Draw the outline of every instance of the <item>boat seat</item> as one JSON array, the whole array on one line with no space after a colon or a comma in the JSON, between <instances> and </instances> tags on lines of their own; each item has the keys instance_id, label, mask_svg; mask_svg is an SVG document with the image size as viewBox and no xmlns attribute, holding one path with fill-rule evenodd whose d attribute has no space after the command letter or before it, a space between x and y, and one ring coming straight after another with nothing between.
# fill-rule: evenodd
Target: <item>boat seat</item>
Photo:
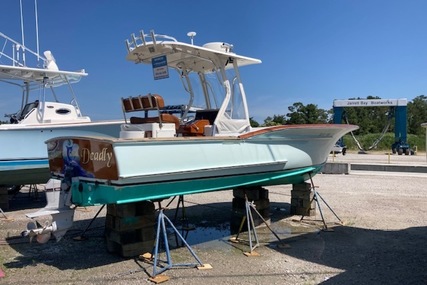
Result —
<instances>
[{"instance_id":1,"label":"boat seat","mask_svg":"<svg viewBox=\"0 0 427 285\"><path fill-rule=\"evenodd\" d=\"M182 134L182 136L204 136L205 126L210 125L210 124L209 120L205 119L200 119L202 120L197 120L191 121L179 127L178 133Z\"/></svg>"},{"instance_id":2,"label":"boat seat","mask_svg":"<svg viewBox=\"0 0 427 285\"><path fill-rule=\"evenodd\" d=\"M153 117L131 117L130 119L130 123L132 124L136 124L155 123L174 123L175 125L176 130L178 130L180 125L180 123L179 118L173 115L165 113L163 113L159 115L161 116Z\"/></svg>"},{"instance_id":3,"label":"boat seat","mask_svg":"<svg viewBox=\"0 0 427 285\"><path fill-rule=\"evenodd\" d=\"M148 94L148 95L124 98L122 98L122 107L124 112L126 113L130 112L141 111L158 110L164 108L164 100L160 95L156 94Z\"/></svg>"},{"instance_id":4,"label":"boat seat","mask_svg":"<svg viewBox=\"0 0 427 285\"><path fill-rule=\"evenodd\" d=\"M133 124L158 123L175 123L175 129L178 130L180 123L179 118L173 115L166 113L161 113L161 110L165 108L164 100L161 95L155 94L147 94L149 95L130 97L126 98L122 98L122 106L126 121L126 113L140 111L144 111L144 117L137 117L135 116L130 118L130 123ZM149 111L153 111L157 112L156 116L148 116Z\"/></svg>"}]
</instances>

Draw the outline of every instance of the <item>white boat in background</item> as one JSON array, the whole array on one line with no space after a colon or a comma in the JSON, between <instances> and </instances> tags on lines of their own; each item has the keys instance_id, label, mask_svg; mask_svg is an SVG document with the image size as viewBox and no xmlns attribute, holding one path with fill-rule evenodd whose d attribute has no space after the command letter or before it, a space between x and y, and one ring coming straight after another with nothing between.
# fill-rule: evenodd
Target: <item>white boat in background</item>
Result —
<instances>
[{"instance_id":1,"label":"white boat in background","mask_svg":"<svg viewBox=\"0 0 427 285\"><path fill-rule=\"evenodd\" d=\"M7 94L8 99L20 98L21 104L17 112L6 115L8 122L0 125L0 186L46 183L51 177L48 166L48 154L46 148L45 141L54 137L68 135L95 136L93 135L119 136L119 129L124 120L91 122L91 118L82 114L72 87L72 85L88 74L84 70L76 71L64 71L59 69L51 52L46 50L43 56L0 32L0 43L3 48L0 52L0 89L3 95ZM35 67L28 67L29 63L33 63Z\"/></svg>"},{"instance_id":2,"label":"white boat in background","mask_svg":"<svg viewBox=\"0 0 427 285\"><path fill-rule=\"evenodd\" d=\"M90 138L72 135L49 139L47 143L50 169L54 178L61 179L61 202L56 208L57 212L67 215L67 222L73 214L68 205L85 206L104 204L121 204L147 200L160 200L175 196L245 187L303 183L318 172L326 162L331 149L339 138L358 127L353 125L337 124L287 125L259 128L251 128L245 91L239 68L245 66L262 63L256 59L235 54L232 45L220 42L209 43L202 46L181 42L172 37L153 33L145 34L142 30L139 36L132 35L131 40L127 42L127 61L153 67L154 79L168 81L170 72L175 72L182 82L173 94L187 93L189 97L182 106L168 106L161 95L150 93L121 99L126 121L121 127L120 139L98 136ZM59 231L58 240L65 230L64 216L54 215L50 231ZM31 217L51 213L52 206L47 211L42 210ZM198 96L204 99L203 105L195 106ZM29 234L36 235L42 230L30 228ZM192 38L195 33L188 33ZM136 114L128 119L129 114Z\"/></svg>"}]
</instances>

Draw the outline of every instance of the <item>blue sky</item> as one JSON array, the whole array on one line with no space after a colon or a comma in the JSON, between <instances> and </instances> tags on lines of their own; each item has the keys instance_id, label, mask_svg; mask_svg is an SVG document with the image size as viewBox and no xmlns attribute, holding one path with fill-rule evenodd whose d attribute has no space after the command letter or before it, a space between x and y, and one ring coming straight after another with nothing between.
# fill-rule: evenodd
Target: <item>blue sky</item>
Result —
<instances>
[{"instance_id":1,"label":"blue sky","mask_svg":"<svg viewBox=\"0 0 427 285\"><path fill-rule=\"evenodd\" d=\"M167 81L153 83L150 66L136 65L125 60L126 50L124 43L131 33L137 33L142 29L147 32L154 28L156 33L171 35L181 41L188 42L187 32L196 31L195 44L217 41L232 43L237 54L261 59L263 64L242 68L242 78L245 84L251 116L260 123L268 116L287 114L289 106L296 102L316 104L319 108L331 109L334 99L364 98L370 95L388 99L406 98L410 100L420 95L427 94L427 16L427 1L419 0L322 0L266 0L262 1L248 0L197 1L193 0L161 1L130 0L126 1L92 0L38 0L40 50L51 50L60 68L66 70L76 70L84 68L89 74L75 88L82 111L94 120L122 118L120 98L139 94L158 93L165 97L166 103L176 103L184 92L166 87ZM19 0L2 0L2 15L0 19L0 31L16 40L21 42ZM22 0L24 5L25 39L26 45L35 50L33 0ZM20 104L0 90L0 114L15 112Z\"/></svg>"}]
</instances>

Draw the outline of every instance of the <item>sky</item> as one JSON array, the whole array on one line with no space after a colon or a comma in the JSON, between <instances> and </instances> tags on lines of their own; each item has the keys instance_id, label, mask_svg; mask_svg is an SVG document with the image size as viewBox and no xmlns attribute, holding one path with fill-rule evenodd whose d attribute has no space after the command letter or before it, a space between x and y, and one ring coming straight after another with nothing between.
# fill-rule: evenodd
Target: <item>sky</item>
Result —
<instances>
[{"instance_id":1,"label":"sky","mask_svg":"<svg viewBox=\"0 0 427 285\"><path fill-rule=\"evenodd\" d=\"M151 66L136 65L126 60L125 40L133 33L138 34L140 30L172 36L183 42L190 42L187 33L193 31L197 33L193 42L198 45L216 41L232 43L236 54L261 59L263 64L242 67L241 74L248 100L250 116L261 123L269 116L287 114L289 106L297 102L317 105L320 109L332 109L334 99L365 98L369 96L377 96L384 99L406 98L410 101L418 96L427 94L427 1L417 0L221 0L214 1L197 0L114 0L37 0L40 51L51 50L60 69L67 70L85 70L89 75L73 86L83 113L94 120L119 119L123 117L120 98L149 93L160 93L168 104L186 103L182 90L169 87L166 81L153 83ZM19 0L1 0L2 14L0 18L0 31L21 43L21 30ZM36 51L34 9L34 0L22 0L24 21L25 45ZM17 111L19 104L18 98L2 92L0 87L0 115Z\"/></svg>"}]
</instances>

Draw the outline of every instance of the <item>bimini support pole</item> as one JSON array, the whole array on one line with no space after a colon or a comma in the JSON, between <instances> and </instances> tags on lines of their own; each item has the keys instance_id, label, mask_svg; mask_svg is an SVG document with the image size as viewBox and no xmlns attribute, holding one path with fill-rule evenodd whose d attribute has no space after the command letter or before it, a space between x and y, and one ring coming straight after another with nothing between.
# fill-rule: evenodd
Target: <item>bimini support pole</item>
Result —
<instances>
[{"instance_id":1,"label":"bimini support pole","mask_svg":"<svg viewBox=\"0 0 427 285\"><path fill-rule=\"evenodd\" d=\"M239 236L243 228L244 223L246 220L247 224L249 244L250 252L243 252L247 256L260 256L255 250L259 245L259 241L255 226L254 219L253 220L252 210L260 217L263 222L279 241L279 247L284 248L289 248L290 246L286 244L282 243L282 241L278 235L273 231L266 221L262 216L256 209L255 205L249 201L245 194L245 216L242 217L242 220L238 231L236 237L229 238L231 242L240 242ZM254 239L255 245L253 245L252 237Z\"/></svg>"},{"instance_id":2,"label":"bimini support pole","mask_svg":"<svg viewBox=\"0 0 427 285\"><path fill-rule=\"evenodd\" d=\"M161 280L165 281L166 276L161 276L160 274L169 269L176 267L190 267L200 269L212 269L211 265L207 264L203 264L196 254L168 217L164 213L164 209L160 207L157 222L157 229L156 234L155 245L152 253L147 253L141 256L141 257L147 261L153 261L153 272L152 276L150 280L157 283ZM196 259L197 263L187 263L173 264L171 256L166 228L166 221L171 228L172 228L174 232L188 249L192 256ZM166 257L165 266L160 265L159 250L162 242L165 251Z\"/></svg>"},{"instance_id":3,"label":"bimini support pole","mask_svg":"<svg viewBox=\"0 0 427 285\"><path fill-rule=\"evenodd\" d=\"M343 223L336 213L333 210L328 204L321 196L316 189L310 172L309 174L310 179L311 183L311 187L313 192L313 197L308 206L305 213L301 218L300 221L302 221L305 216L308 212L311 204L312 204L313 201L316 201L317 206L318 206L322 222L323 222L324 228L323 230L326 231L334 231L328 228L324 218L322 210L319 199L320 198L335 216L340 222L341 224Z\"/></svg>"}]
</instances>

